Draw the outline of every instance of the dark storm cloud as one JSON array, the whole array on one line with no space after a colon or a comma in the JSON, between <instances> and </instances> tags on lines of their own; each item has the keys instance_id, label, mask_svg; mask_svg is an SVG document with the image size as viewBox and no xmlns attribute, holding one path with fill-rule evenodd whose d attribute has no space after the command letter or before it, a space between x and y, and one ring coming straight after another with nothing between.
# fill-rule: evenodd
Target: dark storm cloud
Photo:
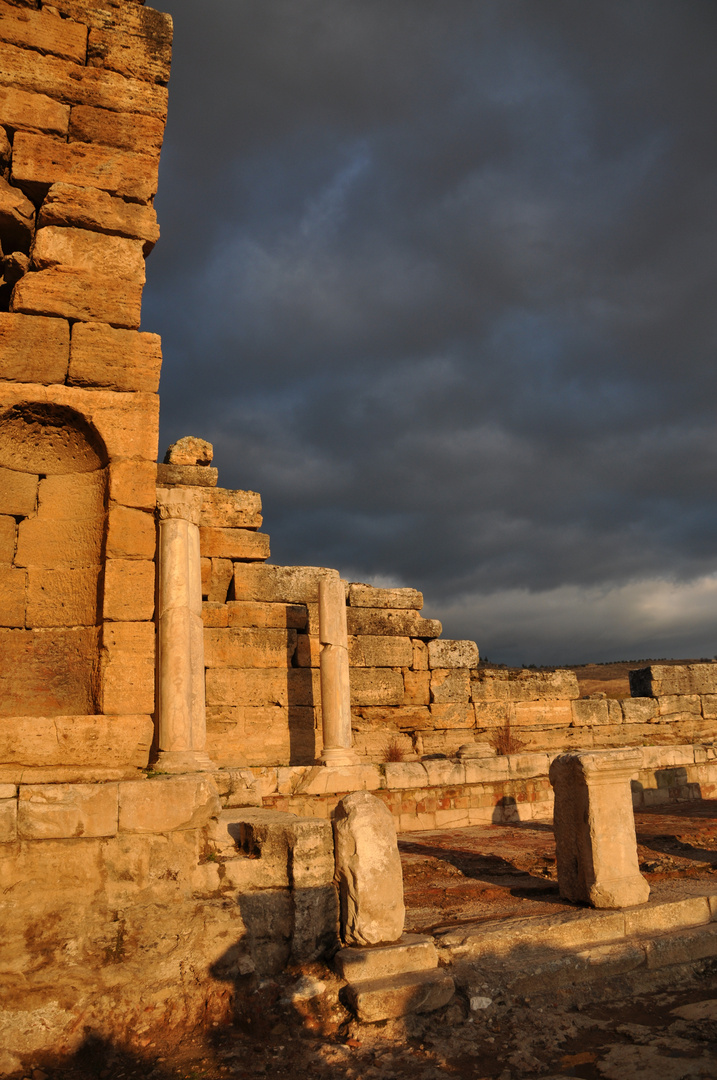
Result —
<instances>
[{"instance_id":1,"label":"dark storm cloud","mask_svg":"<svg viewBox=\"0 0 717 1080\"><path fill-rule=\"evenodd\" d=\"M164 442L191 431L213 439L223 484L260 490L275 562L333 564L349 575L422 587L449 634L475 636L493 659L567 661L571 649L596 659L618 651L714 651L715 618L699 601L717 571L717 444L714 433L717 144L714 135L716 9L710 0L606 2L431 0L165 0L175 19L175 54L158 204L163 235L149 266L144 325L164 335L163 395ZM645 595L666 599L643 617Z\"/></svg>"}]
</instances>

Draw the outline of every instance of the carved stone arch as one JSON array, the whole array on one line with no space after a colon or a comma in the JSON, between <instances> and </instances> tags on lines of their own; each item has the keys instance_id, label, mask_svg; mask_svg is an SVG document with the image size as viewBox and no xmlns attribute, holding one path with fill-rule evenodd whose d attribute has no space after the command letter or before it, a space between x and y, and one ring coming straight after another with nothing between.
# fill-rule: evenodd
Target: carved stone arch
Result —
<instances>
[{"instance_id":1,"label":"carved stone arch","mask_svg":"<svg viewBox=\"0 0 717 1080\"><path fill-rule=\"evenodd\" d=\"M101 585L107 522L107 448L94 426L73 408L42 402L18 404L0 414L0 528L5 541L0 554L5 585L0 622L0 716L88 715L98 712L97 682L101 612Z\"/></svg>"}]
</instances>

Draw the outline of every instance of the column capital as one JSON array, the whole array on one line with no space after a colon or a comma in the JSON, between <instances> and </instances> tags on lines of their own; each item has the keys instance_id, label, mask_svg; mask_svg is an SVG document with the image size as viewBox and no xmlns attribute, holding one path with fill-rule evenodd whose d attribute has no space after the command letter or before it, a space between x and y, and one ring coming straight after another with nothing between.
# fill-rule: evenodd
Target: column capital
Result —
<instances>
[{"instance_id":1,"label":"column capital","mask_svg":"<svg viewBox=\"0 0 717 1080\"><path fill-rule=\"evenodd\" d=\"M202 507L200 494L192 490L180 487L163 488L157 487L157 511L160 521L165 520L178 519L185 520L195 525L199 526Z\"/></svg>"}]
</instances>

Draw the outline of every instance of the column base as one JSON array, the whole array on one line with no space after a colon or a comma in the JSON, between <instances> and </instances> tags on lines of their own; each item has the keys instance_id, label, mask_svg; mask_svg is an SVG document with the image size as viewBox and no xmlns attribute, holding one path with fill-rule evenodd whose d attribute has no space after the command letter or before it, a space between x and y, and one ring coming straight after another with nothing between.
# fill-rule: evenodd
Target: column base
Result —
<instances>
[{"instance_id":1,"label":"column base","mask_svg":"<svg viewBox=\"0 0 717 1080\"><path fill-rule=\"evenodd\" d=\"M172 773L215 772L217 767L205 752L193 751L160 751L155 766L158 771Z\"/></svg>"},{"instance_id":2,"label":"column base","mask_svg":"<svg viewBox=\"0 0 717 1080\"><path fill-rule=\"evenodd\" d=\"M357 765L361 763L356 753L351 748L324 748L320 760L321 764L327 766L337 766L341 767L346 766Z\"/></svg>"}]
</instances>

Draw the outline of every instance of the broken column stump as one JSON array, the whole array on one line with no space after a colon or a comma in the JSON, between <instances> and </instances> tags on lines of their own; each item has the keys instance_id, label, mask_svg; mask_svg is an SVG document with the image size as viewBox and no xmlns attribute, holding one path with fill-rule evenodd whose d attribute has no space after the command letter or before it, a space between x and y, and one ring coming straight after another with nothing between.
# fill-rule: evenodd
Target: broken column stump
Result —
<instances>
[{"instance_id":1,"label":"broken column stump","mask_svg":"<svg viewBox=\"0 0 717 1080\"><path fill-rule=\"evenodd\" d=\"M597 908L622 908L647 902L650 887L639 872L630 780L641 767L642 755L640 749L611 749L601 751L568 753L558 756L551 764L549 776L555 792L554 824L559 890L561 896L573 902L583 902Z\"/></svg>"}]
</instances>

